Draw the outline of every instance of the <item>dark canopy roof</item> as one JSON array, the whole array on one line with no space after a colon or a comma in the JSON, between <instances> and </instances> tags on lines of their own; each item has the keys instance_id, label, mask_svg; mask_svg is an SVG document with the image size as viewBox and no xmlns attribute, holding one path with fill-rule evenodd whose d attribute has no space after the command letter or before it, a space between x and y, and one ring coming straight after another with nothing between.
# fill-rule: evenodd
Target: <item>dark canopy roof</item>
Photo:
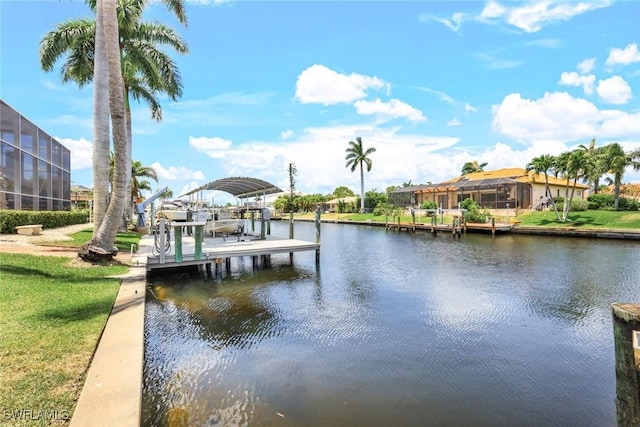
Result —
<instances>
[{"instance_id":1,"label":"dark canopy roof","mask_svg":"<svg viewBox=\"0 0 640 427\"><path fill-rule=\"evenodd\" d=\"M214 181L189 191L181 196L187 196L196 193L200 191L213 190L221 191L229 193L234 196L240 198L248 197L258 195L267 195L282 192L282 190L274 185L260 179L245 177L230 177Z\"/></svg>"}]
</instances>

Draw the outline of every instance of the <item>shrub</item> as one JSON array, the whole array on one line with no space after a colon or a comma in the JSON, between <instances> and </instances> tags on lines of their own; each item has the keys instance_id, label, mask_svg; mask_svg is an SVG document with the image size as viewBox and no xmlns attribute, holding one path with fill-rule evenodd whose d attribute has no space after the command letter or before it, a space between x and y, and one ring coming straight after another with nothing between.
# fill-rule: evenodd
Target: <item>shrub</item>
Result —
<instances>
[{"instance_id":1,"label":"shrub","mask_svg":"<svg viewBox=\"0 0 640 427\"><path fill-rule=\"evenodd\" d=\"M437 205L436 202L432 201L424 201L420 207L422 209L437 209Z\"/></svg>"},{"instance_id":2,"label":"shrub","mask_svg":"<svg viewBox=\"0 0 640 427\"><path fill-rule=\"evenodd\" d=\"M11 210L0 210L0 233L5 234L16 234L15 226L35 224L42 224L44 229L53 228L69 225L87 223L89 218L89 212L86 208L82 210L62 211L33 211Z\"/></svg>"},{"instance_id":3,"label":"shrub","mask_svg":"<svg viewBox=\"0 0 640 427\"><path fill-rule=\"evenodd\" d=\"M584 211L588 210L589 206L589 202L586 200L578 199L580 200L573 200L571 203L571 211ZM556 203L556 207L558 211L562 211L564 207L564 199L561 203Z\"/></svg>"},{"instance_id":4,"label":"shrub","mask_svg":"<svg viewBox=\"0 0 640 427\"><path fill-rule=\"evenodd\" d=\"M470 198L468 198L460 203L460 209L466 209L465 219L469 222L482 223L488 222L486 221L491 218L491 214L487 209L482 207Z\"/></svg>"}]
</instances>

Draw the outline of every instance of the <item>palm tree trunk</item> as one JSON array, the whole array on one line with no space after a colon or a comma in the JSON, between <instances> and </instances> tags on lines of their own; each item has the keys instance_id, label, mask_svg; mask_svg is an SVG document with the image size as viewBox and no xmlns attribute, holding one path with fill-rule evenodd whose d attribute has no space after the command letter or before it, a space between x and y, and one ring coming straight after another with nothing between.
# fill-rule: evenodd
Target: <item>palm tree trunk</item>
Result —
<instances>
[{"instance_id":1,"label":"palm tree trunk","mask_svg":"<svg viewBox=\"0 0 640 427\"><path fill-rule=\"evenodd\" d=\"M109 102L114 144L114 154L115 164L112 196L103 221L97 233L93 237L90 245L96 246L108 252L113 252L115 239L126 202L128 193L126 188L127 166L130 170L131 166L126 164L127 135L126 128L126 117L124 105L124 89L120 64L120 53L118 39L117 6L115 0L98 0L98 7L102 8L105 49L109 72Z\"/></svg>"},{"instance_id":2,"label":"palm tree trunk","mask_svg":"<svg viewBox=\"0 0 640 427\"><path fill-rule=\"evenodd\" d=\"M104 218L108 203L109 185L109 163L110 143L108 98L109 94L108 79L108 73L103 26L103 15L102 10L99 6L96 10L96 23L94 73L94 94L93 98L94 116L93 151L93 181L94 187L93 210L94 234L96 234Z\"/></svg>"},{"instance_id":3,"label":"palm tree trunk","mask_svg":"<svg viewBox=\"0 0 640 427\"><path fill-rule=\"evenodd\" d=\"M619 204L620 191L622 176L621 174L616 173L614 177L614 208L617 212Z\"/></svg>"},{"instance_id":4,"label":"palm tree trunk","mask_svg":"<svg viewBox=\"0 0 640 427\"><path fill-rule=\"evenodd\" d=\"M361 160L360 165L361 185L361 204L360 213L364 213L365 205L364 184L364 180L363 163Z\"/></svg>"}]
</instances>

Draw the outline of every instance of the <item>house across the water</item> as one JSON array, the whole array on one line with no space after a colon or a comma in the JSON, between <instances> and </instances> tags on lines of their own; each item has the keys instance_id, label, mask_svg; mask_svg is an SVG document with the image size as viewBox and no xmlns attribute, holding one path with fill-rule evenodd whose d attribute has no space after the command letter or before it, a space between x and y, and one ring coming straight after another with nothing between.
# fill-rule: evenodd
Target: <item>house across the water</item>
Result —
<instances>
[{"instance_id":1,"label":"house across the water","mask_svg":"<svg viewBox=\"0 0 640 427\"><path fill-rule=\"evenodd\" d=\"M396 205L404 207L419 206L426 201L432 201L444 209L455 209L464 199L471 198L481 206L490 209L537 209L547 204L550 197L565 197L566 180L549 175L548 179L550 193L547 193L545 186L545 173L536 175L521 168L505 168L491 171L476 172L460 176L450 180L436 184L420 185L398 188L389 193L389 201ZM578 182L575 189L574 200L585 199L588 195L589 186Z\"/></svg>"}]
</instances>

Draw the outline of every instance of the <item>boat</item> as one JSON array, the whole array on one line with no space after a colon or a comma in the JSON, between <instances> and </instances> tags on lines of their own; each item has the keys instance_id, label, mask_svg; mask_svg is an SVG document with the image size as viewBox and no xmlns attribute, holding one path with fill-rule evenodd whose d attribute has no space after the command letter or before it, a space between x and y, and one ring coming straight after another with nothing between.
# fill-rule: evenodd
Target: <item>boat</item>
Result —
<instances>
[{"instance_id":1,"label":"boat","mask_svg":"<svg viewBox=\"0 0 640 427\"><path fill-rule=\"evenodd\" d=\"M156 215L159 218L163 217L172 221L187 221L189 210L181 203L177 201L163 201Z\"/></svg>"},{"instance_id":2,"label":"boat","mask_svg":"<svg viewBox=\"0 0 640 427\"><path fill-rule=\"evenodd\" d=\"M217 209L212 212L207 220L205 227L205 232L210 233L213 237L216 233L227 234L242 233L244 221L241 219L234 219L227 210Z\"/></svg>"}]
</instances>

